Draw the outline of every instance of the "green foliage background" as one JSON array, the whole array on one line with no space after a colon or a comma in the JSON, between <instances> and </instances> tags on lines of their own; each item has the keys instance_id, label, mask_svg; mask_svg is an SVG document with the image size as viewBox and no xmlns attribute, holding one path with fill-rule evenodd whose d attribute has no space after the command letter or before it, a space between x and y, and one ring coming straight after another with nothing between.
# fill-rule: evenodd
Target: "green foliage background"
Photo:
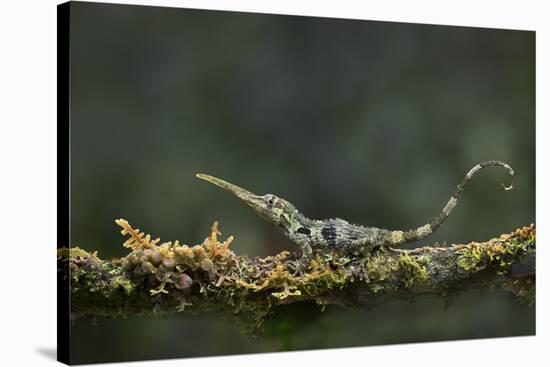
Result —
<instances>
[{"instance_id":1,"label":"green foliage background","mask_svg":"<svg viewBox=\"0 0 550 367\"><path fill-rule=\"evenodd\" d=\"M164 239L196 244L208 235L211 223L218 219L224 236L235 235L234 251L260 257L296 247L228 194L193 177L198 171L216 175L260 194L270 192L289 199L308 216L319 218L339 216L356 223L402 230L423 224L438 212L469 168L479 161L494 159L506 161L518 172L517 190L504 193L498 185L507 178L504 170L488 169L471 181L451 218L429 241L465 242L485 239L535 221L535 32L207 11L76 2L71 7L71 245L98 251L103 258L124 256L123 240L113 219L123 217L140 228ZM73 359L78 363L370 345L534 334L535 308L515 303L511 295L488 291L467 293L446 310L442 299L418 299L411 302L393 302L371 310L354 310L305 304L282 307L266 324L264 337L256 340L241 334L233 322L216 315L175 315L165 318L134 318L110 320L77 320L71 327Z\"/></svg>"}]
</instances>

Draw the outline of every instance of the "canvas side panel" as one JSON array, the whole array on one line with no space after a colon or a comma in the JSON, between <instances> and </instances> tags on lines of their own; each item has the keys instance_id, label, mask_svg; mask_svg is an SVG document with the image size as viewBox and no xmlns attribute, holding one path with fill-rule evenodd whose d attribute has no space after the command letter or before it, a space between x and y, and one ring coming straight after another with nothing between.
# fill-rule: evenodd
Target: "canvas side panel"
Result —
<instances>
[{"instance_id":1,"label":"canvas side panel","mask_svg":"<svg viewBox=\"0 0 550 367\"><path fill-rule=\"evenodd\" d=\"M70 179L70 68L70 2L57 5L57 132L57 247L70 247L70 213L69 209ZM57 272L57 360L63 363L70 364L70 321L69 317L70 303L70 283L69 266L61 268L64 270Z\"/></svg>"}]
</instances>

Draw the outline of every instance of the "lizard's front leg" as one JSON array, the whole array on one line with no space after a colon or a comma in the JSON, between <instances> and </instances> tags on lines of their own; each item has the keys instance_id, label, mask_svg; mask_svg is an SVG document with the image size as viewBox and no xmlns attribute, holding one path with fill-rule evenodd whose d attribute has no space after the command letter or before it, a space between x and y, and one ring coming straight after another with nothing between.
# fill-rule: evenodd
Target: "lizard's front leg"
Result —
<instances>
[{"instance_id":1,"label":"lizard's front leg","mask_svg":"<svg viewBox=\"0 0 550 367\"><path fill-rule=\"evenodd\" d=\"M302 251L302 256L298 259L296 261L294 265L294 275L299 275L304 273L307 269L313 257L313 253L311 245L308 243L299 243L299 245Z\"/></svg>"}]
</instances>

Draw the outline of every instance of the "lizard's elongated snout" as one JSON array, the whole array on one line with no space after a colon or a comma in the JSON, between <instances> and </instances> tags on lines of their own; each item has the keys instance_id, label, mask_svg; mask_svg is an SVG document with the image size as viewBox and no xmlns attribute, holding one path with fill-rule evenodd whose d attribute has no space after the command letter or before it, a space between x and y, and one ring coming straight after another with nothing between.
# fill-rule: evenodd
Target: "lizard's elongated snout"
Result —
<instances>
[{"instance_id":1,"label":"lizard's elongated snout","mask_svg":"<svg viewBox=\"0 0 550 367\"><path fill-rule=\"evenodd\" d=\"M231 192L240 198L243 196L249 196L254 194L238 186L223 180L207 174L197 173L196 177L209 182L226 190Z\"/></svg>"},{"instance_id":2,"label":"lizard's elongated snout","mask_svg":"<svg viewBox=\"0 0 550 367\"><path fill-rule=\"evenodd\" d=\"M253 209L258 212L263 213L266 209L265 202L262 196L256 195L236 185L230 183L226 181L215 177L210 175L198 173L196 177L211 183L224 189L232 193L240 199L246 204Z\"/></svg>"}]
</instances>

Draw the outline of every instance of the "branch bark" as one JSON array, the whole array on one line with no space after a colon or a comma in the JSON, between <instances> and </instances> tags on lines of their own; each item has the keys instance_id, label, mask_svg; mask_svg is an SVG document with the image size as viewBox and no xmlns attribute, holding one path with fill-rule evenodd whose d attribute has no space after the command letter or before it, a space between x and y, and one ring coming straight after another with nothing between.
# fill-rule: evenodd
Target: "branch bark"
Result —
<instances>
[{"instance_id":1,"label":"branch bark","mask_svg":"<svg viewBox=\"0 0 550 367\"><path fill-rule=\"evenodd\" d=\"M177 312L226 312L238 315L252 325L258 325L279 304L312 301L322 304L370 307L394 299L409 299L422 295L438 295L450 300L463 290L498 285L516 295L519 300L531 304L535 302L535 274L536 232L533 224L483 242L474 242L446 247L429 246L408 250L380 248L367 256L355 257L334 253L317 253L304 274L294 276L291 271L295 258L286 252L264 258L250 258L238 255L229 249L232 238L219 242L216 222L211 233L202 244L191 247L170 242L160 244L121 219L116 221L122 228L122 234L131 236L124 245L132 250L127 257L104 261L96 255L78 248L64 248L57 250L58 274L65 288L60 291L71 292L71 317L105 317L152 314L159 315Z\"/></svg>"}]
</instances>

